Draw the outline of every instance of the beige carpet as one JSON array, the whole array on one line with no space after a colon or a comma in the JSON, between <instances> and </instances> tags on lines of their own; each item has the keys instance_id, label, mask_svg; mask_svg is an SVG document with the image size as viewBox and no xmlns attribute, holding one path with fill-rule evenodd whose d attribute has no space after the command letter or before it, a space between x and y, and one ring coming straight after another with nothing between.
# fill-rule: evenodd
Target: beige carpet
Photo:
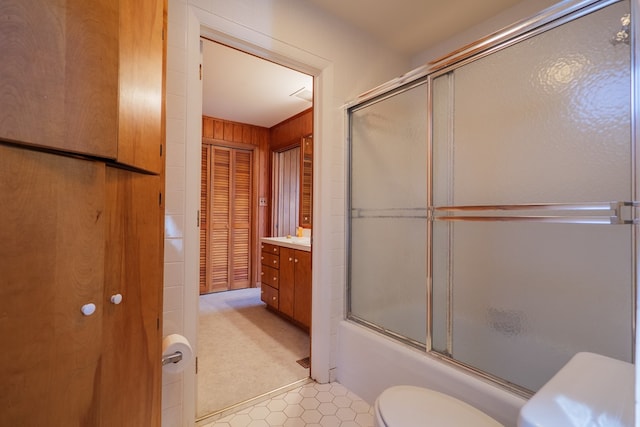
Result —
<instances>
[{"instance_id":1,"label":"beige carpet","mask_svg":"<svg viewBox=\"0 0 640 427\"><path fill-rule=\"evenodd\" d=\"M308 334L267 310L265 304L260 301L260 288L247 289L204 295L199 297L198 363L197 385L197 416L201 417L308 377L310 371L295 362L309 356L310 342Z\"/></svg>"}]
</instances>

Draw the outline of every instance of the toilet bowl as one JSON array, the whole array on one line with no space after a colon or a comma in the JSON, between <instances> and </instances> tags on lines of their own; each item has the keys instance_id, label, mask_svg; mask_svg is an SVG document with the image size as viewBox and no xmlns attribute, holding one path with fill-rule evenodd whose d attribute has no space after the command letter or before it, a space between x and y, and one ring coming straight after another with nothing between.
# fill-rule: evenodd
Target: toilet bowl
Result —
<instances>
[{"instance_id":1,"label":"toilet bowl","mask_svg":"<svg viewBox=\"0 0 640 427\"><path fill-rule=\"evenodd\" d=\"M503 427L497 421L475 408L455 398L436 391L414 386L401 385L391 387L382 392L375 402L374 407L375 414L374 423L375 427L423 427L427 426L448 427Z\"/></svg>"},{"instance_id":2,"label":"toilet bowl","mask_svg":"<svg viewBox=\"0 0 640 427\"><path fill-rule=\"evenodd\" d=\"M578 353L522 407L517 423L518 427L562 427L583 425L596 426L632 426L634 410L634 365L592 353ZM388 388L379 395L374 404L374 426L379 427L416 427L420 426L455 427L498 427L503 425L483 412L455 398L439 392L416 386L401 385Z\"/></svg>"}]
</instances>

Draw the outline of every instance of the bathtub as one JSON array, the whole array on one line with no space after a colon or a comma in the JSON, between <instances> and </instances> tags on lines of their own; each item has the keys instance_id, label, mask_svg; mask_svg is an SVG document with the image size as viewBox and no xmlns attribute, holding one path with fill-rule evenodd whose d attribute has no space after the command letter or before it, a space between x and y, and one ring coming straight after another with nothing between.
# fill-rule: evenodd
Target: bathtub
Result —
<instances>
[{"instance_id":1,"label":"bathtub","mask_svg":"<svg viewBox=\"0 0 640 427\"><path fill-rule=\"evenodd\" d=\"M403 384L427 387L453 396L481 410L508 427L516 427L519 410L527 400L486 381L428 355L423 352L400 343L360 325L347 321L341 321L338 326L338 341L336 359L336 380L372 405L377 397L384 389L393 385Z\"/></svg>"}]
</instances>

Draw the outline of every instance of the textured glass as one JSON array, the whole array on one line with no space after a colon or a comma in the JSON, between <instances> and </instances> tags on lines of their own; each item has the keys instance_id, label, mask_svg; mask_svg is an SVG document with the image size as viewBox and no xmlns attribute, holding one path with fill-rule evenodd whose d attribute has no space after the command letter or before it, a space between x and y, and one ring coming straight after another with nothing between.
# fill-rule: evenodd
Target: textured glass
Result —
<instances>
[{"instance_id":1,"label":"textured glass","mask_svg":"<svg viewBox=\"0 0 640 427\"><path fill-rule=\"evenodd\" d=\"M450 79L454 88L453 105L436 105L437 109L455 111L453 118L436 122L435 135L454 135L455 141L451 147L446 146L446 137L437 137L435 157L439 159L451 150L450 164L454 166L454 175L450 176L449 163L436 163L434 181L446 181L448 186L439 185L434 188L435 205L462 205L567 202L586 202L630 199L631 165L630 144L630 47L625 44L612 44L611 40L620 28L620 19L629 9L628 2L622 2L546 32L456 69L451 76L443 76L436 80ZM445 133L441 126L451 126ZM448 195L453 195L453 201L447 201ZM445 87L445 81L436 83Z\"/></svg>"},{"instance_id":2,"label":"textured glass","mask_svg":"<svg viewBox=\"0 0 640 427\"><path fill-rule=\"evenodd\" d=\"M620 18L630 10L628 2L619 2L462 66L433 80L433 198L435 206L509 205L527 203L588 203L632 199L630 48L627 44L610 42L620 29ZM541 222L487 221L434 221L433 243L433 348L475 368L535 392L578 351L590 351L630 362L632 354L633 288L632 225L553 224ZM542 211L536 215L561 215L570 219L575 212ZM496 215L477 211L466 215Z\"/></svg>"},{"instance_id":3,"label":"textured glass","mask_svg":"<svg viewBox=\"0 0 640 427\"><path fill-rule=\"evenodd\" d=\"M351 315L419 343L426 344L426 276L427 138L427 102L426 83L350 112L351 146L351 158L350 270L349 274Z\"/></svg>"}]
</instances>

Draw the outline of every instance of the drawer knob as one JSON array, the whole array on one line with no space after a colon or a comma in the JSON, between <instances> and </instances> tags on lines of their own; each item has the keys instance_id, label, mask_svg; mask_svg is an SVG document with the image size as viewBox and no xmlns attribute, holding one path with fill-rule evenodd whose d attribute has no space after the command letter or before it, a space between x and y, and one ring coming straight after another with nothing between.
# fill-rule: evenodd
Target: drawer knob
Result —
<instances>
[{"instance_id":1,"label":"drawer knob","mask_svg":"<svg viewBox=\"0 0 640 427\"><path fill-rule=\"evenodd\" d=\"M277 252L277 248L275 246L273 249L274 252Z\"/></svg>"},{"instance_id":2,"label":"drawer knob","mask_svg":"<svg viewBox=\"0 0 640 427\"><path fill-rule=\"evenodd\" d=\"M291 257L290 256L288 260L290 261L293 261L293 258Z\"/></svg>"},{"instance_id":3,"label":"drawer knob","mask_svg":"<svg viewBox=\"0 0 640 427\"><path fill-rule=\"evenodd\" d=\"M263 270L262 272L261 270L261 276L265 275L264 274Z\"/></svg>"},{"instance_id":4,"label":"drawer knob","mask_svg":"<svg viewBox=\"0 0 640 427\"><path fill-rule=\"evenodd\" d=\"M276 264L277 262L277 260L273 260L273 263Z\"/></svg>"},{"instance_id":5,"label":"drawer knob","mask_svg":"<svg viewBox=\"0 0 640 427\"><path fill-rule=\"evenodd\" d=\"M86 316L90 316L94 313L96 309L96 305L92 303L90 303L83 305L81 308L81 312Z\"/></svg>"},{"instance_id":6,"label":"drawer knob","mask_svg":"<svg viewBox=\"0 0 640 427\"><path fill-rule=\"evenodd\" d=\"M297 263L298 261L298 259L296 259L293 261Z\"/></svg>"},{"instance_id":7,"label":"drawer knob","mask_svg":"<svg viewBox=\"0 0 640 427\"><path fill-rule=\"evenodd\" d=\"M277 277L274 276L273 279L275 282L277 279Z\"/></svg>"},{"instance_id":8,"label":"drawer knob","mask_svg":"<svg viewBox=\"0 0 640 427\"><path fill-rule=\"evenodd\" d=\"M273 295L272 300L275 301L276 299L275 295L274 297Z\"/></svg>"}]
</instances>

